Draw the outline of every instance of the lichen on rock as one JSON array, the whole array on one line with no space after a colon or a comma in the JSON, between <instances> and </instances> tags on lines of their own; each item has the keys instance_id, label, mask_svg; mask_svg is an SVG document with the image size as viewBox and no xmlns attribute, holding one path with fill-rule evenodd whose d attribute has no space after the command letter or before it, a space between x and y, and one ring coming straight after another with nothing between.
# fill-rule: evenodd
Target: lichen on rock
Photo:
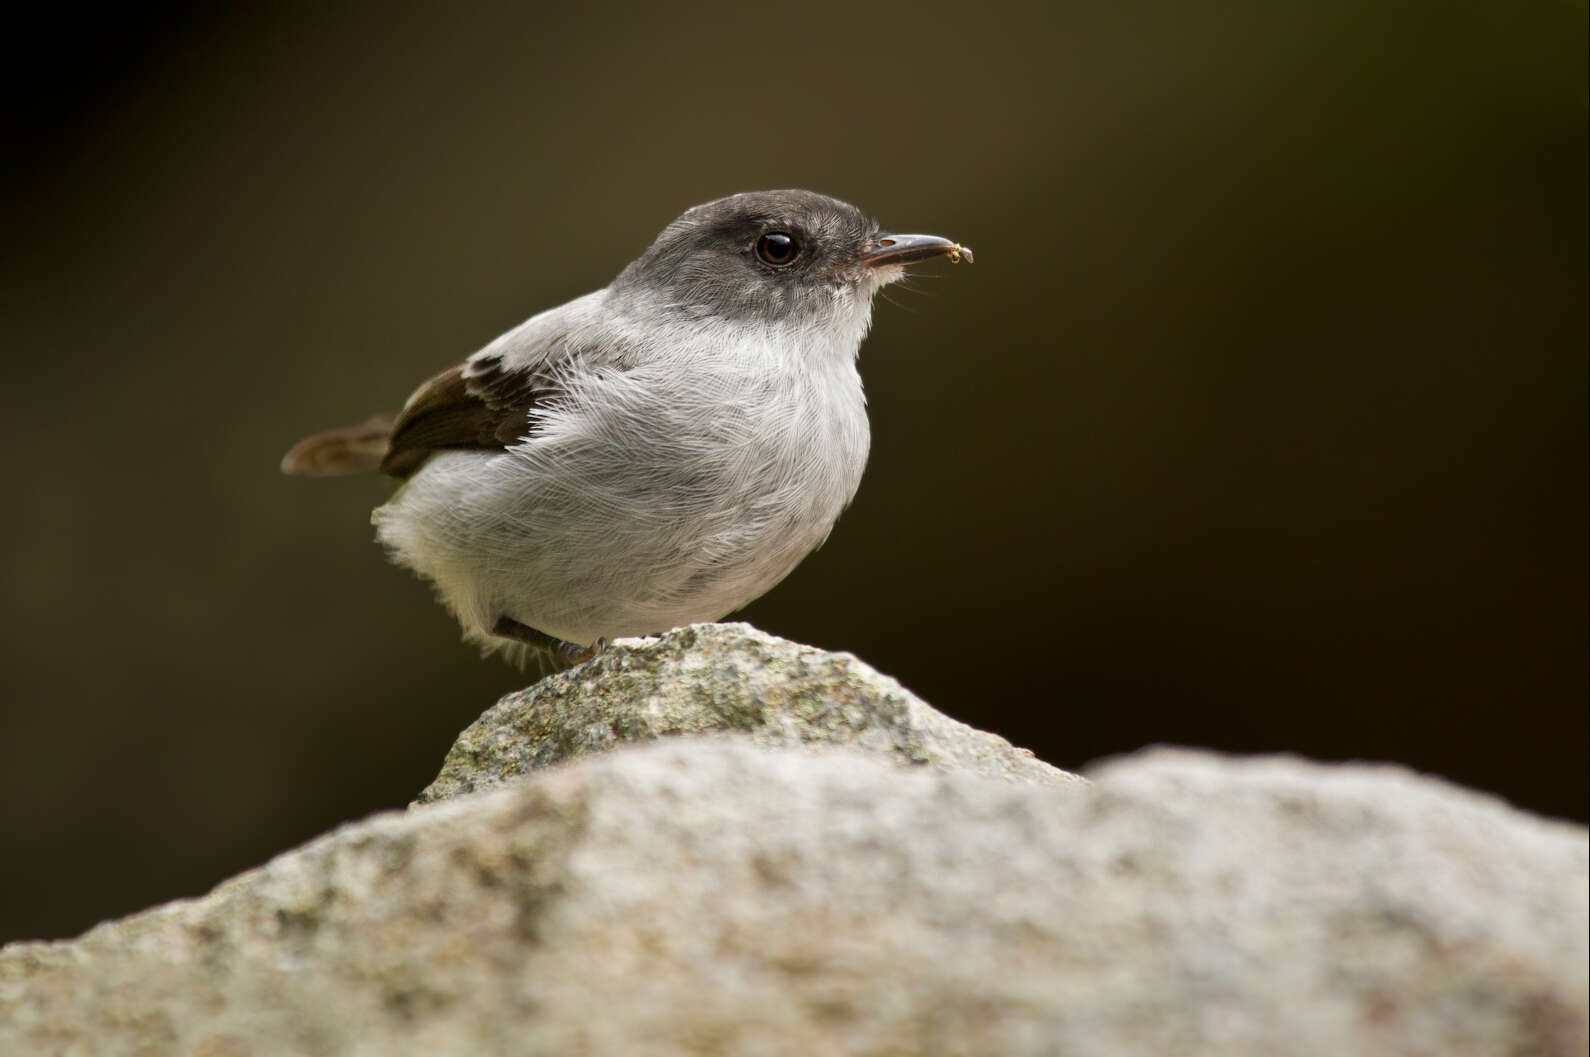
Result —
<instances>
[{"instance_id":1,"label":"lichen on rock","mask_svg":"<svg viewBox=\"0 0 1590 1057\"><path fill-rule=\"evenodd\" d=\"M417 800L426 803L492 787L548 766L630 743L670 736L736 734L763 746L815 745L864 751L905 765L924 765L1016 781L1063 782L1080 780L998 737L950 719L850 654L832 653L773 637L743 623L691 625L655 639L620 640L592 660L506 696L458 736L437 777Z\"/></svg>"}]
</instances>

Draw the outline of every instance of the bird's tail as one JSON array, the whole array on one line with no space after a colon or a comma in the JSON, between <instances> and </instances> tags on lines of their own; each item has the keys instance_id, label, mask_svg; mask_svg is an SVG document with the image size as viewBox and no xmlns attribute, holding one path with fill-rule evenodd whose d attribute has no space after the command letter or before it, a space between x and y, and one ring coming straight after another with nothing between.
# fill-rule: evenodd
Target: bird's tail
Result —
<instances>
[{"instance_id":1,"label":"bird's tail","mask_svg":"<svg viewBox=\"0 0 1590 1057\"><path fill-rule=\"evenodd\" d=\"M297 443L281 460L281 469L285 474L307 476L342 476L379 469L387 450L394 423L394 415L376 415L359 425L329 430L311 435Z\"/></svg>"}]
</instances>

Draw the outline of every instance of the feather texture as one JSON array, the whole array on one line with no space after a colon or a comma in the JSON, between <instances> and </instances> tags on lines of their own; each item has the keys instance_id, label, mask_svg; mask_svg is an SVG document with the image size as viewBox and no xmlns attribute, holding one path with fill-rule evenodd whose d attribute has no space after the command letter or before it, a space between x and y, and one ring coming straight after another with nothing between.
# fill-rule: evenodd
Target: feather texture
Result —
<instances>
[{"instance_id":1,"label":"feather texture","mask_svg":"<svg viewBox=\"0 0 1590 1057\"><path fill-rule=\"evenodd\" d=\"M824 539L858 487L871 439L855 355L870 319L870 304L861 303L822 326L761 326L651 316L643 323L606 310L598 295L539 316L471 358L463 369L495 380L502 372L538 378L523 438L500 450L436 450L375 518L379 536L398 561L431 580L474 640L491 647L505 644L489 631L503 615L569 642L655 632L693 621L717 619L766 592ZM543 346L536 337L545 332L561 336Z\"/></svg>"}]
</instances>

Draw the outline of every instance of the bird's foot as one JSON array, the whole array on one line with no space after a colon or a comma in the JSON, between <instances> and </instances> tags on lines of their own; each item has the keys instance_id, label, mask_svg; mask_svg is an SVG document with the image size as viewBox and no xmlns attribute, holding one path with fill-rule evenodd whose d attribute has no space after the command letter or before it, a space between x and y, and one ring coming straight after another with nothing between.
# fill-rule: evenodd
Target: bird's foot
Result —
<instances>
[{"instance_id":1,"label":"bird's foot","mask_svg":"<svg viewBox=\"0 0 1590 1057\"><path fill-rule=\"evenodd\" d=\"M529 645L545 656L549 657L560 668L569 668L588 661L606 649L607 641L605 637L599 637L590 646L582 646L559 639L503 615L498 619L491 630L493 634Z\"/></svg>"},{"instance_id":2,"label":"bird's foot","mask_svg":"<svg viewBox=\"0 0 1590 1057\"><path fill-rule=\"evenodd\" d=\"M583 647L559 639L556 653L559 661L566 667L572 667L583 663L604 652L607 647L607 639L599 636L591 645Z\"/></svg>"}]
</instances>

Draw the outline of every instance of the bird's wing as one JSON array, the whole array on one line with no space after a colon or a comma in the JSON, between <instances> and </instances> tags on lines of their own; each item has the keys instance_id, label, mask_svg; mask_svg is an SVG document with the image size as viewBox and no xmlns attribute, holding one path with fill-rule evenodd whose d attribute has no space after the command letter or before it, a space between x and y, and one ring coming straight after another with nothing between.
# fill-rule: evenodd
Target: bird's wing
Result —
<instances>
[{"instance_id":1,"label":"bird's wing","mask_svg":"<svg viewBox=\"0 0 1590 1057\"><path fill-rule=\"evenodd\" d=\"M437 449L504 449L528 434L532 409L558 390L557 375L575 361L621 365L630 358L630 345L602 324L599 292L537 316L494 341L464 361L430 378L412 395L397 418L380 467L383 472L400 478L410 475Z\"/></svg>"}]
</instances>

